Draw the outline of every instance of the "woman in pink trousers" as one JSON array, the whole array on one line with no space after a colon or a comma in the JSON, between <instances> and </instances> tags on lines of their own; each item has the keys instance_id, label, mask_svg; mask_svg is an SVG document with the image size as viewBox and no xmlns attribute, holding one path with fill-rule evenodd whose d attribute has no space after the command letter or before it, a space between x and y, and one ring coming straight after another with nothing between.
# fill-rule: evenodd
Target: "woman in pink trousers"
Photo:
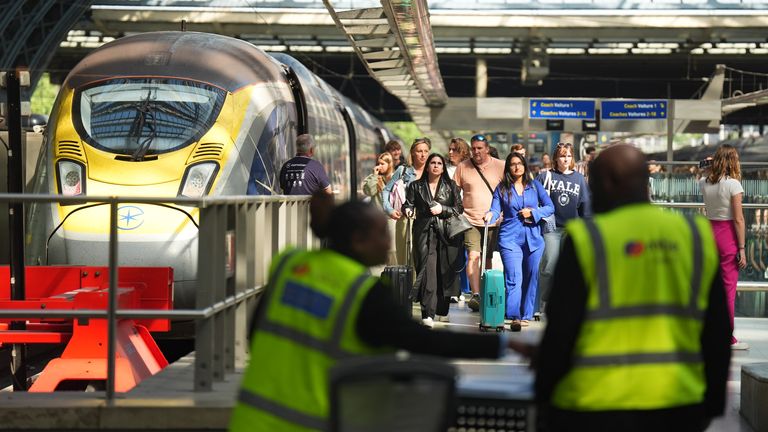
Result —
<instances>
[{"instance_id":1,"label":"woman in pink trousers","mask_svg":"<svg viewBox=\"0 0 768 432\"><path fill-rule=\"evenodd\" d=\"M711 160L711 166L707 175L698 181L704 198L706 214L712 226L720 257L720 269L725 287L732 332L734 328L734 308L739 268L744 269L747 263L745 253L745 222L742 208L743 188L740 182L741 176L739 157L735 148L729 145L721 145ZM740 342L732 335L731 340L732 349L749 349L748 343Z\"/></svg>"}]
</instances>

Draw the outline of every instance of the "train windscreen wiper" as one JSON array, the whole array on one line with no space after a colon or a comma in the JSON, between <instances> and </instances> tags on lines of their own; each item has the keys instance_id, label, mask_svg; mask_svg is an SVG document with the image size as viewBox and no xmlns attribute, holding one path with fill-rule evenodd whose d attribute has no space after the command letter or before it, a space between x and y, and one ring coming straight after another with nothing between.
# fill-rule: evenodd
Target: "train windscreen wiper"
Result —
<instances>
[{"instance_id":1,"label":"train windscreen wiper","mask_svg":"<svg viewBox=\"0 0 768 432\"><path fill-rule=\"evenodd\" d=\"M151 90L149 90L146 98L140 104L136 106L137 116L135 126L135 134L138 146L136 150L130 158L134 161L138 161L143 160L150 148L157 134L157 120L151 102ZM145 126L149 129L149 134L142 139L142 133Z\"/></svg>"}]
</instances>

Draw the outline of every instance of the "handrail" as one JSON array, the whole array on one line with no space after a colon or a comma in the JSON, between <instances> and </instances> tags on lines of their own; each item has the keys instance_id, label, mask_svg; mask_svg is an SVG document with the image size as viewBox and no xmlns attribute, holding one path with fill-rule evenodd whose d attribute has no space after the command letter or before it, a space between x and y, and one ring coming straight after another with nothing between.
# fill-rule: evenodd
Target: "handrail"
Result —
<instances>
[{"instance_id":1,"label":"handrail","mask_svg":"<svg viewBox=\"0 0 768 432\"><path fill-rule=\"evenodd\" d=\"M118 319L139 318L187 319L196 321L195 338L195 391L211 391L214 381L223 380L225 372L234 370L235 365L244 367L247 348L246 316L256 296L264 290L269 260L280 250L289 244L307 247L317 247L319 242L310 234L308 212L309 196L237 196L192 198L176 197L102 196L76 196L25 194L0 194L0 202L49 203L56 202L70 204L103 203L109 204L110 221L109 240L109 305L107 310L0 310L0 318L85 318L108 319L108 333L107 385L105 397L108 404L113 404L115 396L115 370L116 328ZM126 309L118 310L116 299L118 285L117 210L120 203L169 204L199 208L197 307L192 309L170 310ZM234 271L227 275L224 246L229 235L235 242ZM234 217L228 217L228 211L234 212Z\"/></svg>"}]
</instances>

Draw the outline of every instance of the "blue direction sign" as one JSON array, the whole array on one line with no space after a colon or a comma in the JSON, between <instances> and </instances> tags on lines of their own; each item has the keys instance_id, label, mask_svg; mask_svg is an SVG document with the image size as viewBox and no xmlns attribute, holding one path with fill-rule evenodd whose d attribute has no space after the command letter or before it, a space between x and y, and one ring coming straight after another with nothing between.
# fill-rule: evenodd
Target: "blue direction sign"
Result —
<instances>
[{"instance_id":1,"label":"blue direction sign","mask_svg":"<svg viewBox=\"0 0 768 432\"><path fill-rule=\"evenodd\" d=\"M529 118L536 119L595 119L595 102L591 100L550 99L530 99L529 106Z\"/></svg>"},{"instance_id":2,"label":"blue direction sign","mask_svg":"<svg viewBox=\"0 0 768 432\"><path fill-rule=\"evenodd\" d=\"M610 100L608 101L602 101L601 118L605 120L651 120L666 119L668 112L668 104L667 100Z\"/></svg>"}]
</instances>

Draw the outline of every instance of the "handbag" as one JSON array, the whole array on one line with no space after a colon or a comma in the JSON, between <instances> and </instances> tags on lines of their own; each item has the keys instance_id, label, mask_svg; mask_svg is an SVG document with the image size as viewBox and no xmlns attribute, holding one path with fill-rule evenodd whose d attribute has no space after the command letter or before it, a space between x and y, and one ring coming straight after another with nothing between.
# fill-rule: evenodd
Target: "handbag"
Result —
<instances>
[{"instance_id":1,"label":"handbag","mask_svg":"<svg viewBox=\"0 0 768 432\"><path fill-rule=\"evenodd\" d=\"M405 191L406 187L405 183L402 178L404 174L405 169L404 168L400 171L398 179L394 183L389 197L389 201L393 209L397 211L402 211L403 204L405 203Z\"/></svg>"},{"instance_id":2,"label":"handbag","mask_svg":"<svg viewBox=\"0 0 768 432\"><path fill-rule=\"evenodd\" d=\"M457 236L467 231L472 228L471 224L466 218L463 214L459 214L454 211L450 217L446 219L445 224L446 232L449 239L453 239Z\"/></svg>"},{"instance_id":3,"label":"handbag","mask_svg":"<svg viewBox=\"0 0 768 432\"><path fill-rule=\"evenodd\" d=\"M544 234L556 231L557 227L556 222L556 217L554 213L550 215L541 219L539 223L541 227L542 233ZM545 186L548 194L551 199L552 177L551 170L548 170L546 175L545 182Z\"/></svg>"}]
</instances>

